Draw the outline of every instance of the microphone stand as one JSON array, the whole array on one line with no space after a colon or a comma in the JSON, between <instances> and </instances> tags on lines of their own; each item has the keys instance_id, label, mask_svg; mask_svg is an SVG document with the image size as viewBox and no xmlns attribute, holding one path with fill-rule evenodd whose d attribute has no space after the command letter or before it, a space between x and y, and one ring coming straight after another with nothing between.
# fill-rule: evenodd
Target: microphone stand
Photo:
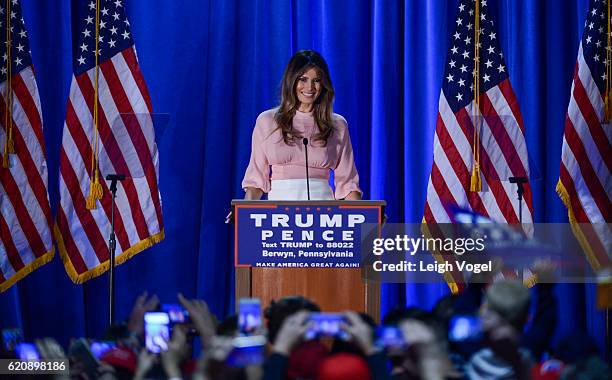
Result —
<instances>
[{"instance_id":1,"label":"microphone stand","mask_svg":"<svg viewBox=\"0 0 612 380\"><path fill-rule=\"evenodd\" d=\"M517 198L519 202L519 220L521 231L523 231L522 220L522 202L524 191L524 184L528 182L527 178L523 177L509 177L509 182L517 185ZM521 270L520 276L522 282L524 280L525 272Z\"/></svg>"},{"instance_id":2,"label":"microphone stand","mask_svg":"<svg viewBox=\"0 0 612 380\"><path fill-rule=\"evenodd\" d=\"M109 253L110 257L109 280L109 326L114 325L115 293L115 277L114 273L115 269L115 253L116 247L115 224L115 220L114 216L115 212L115 201L118 181L122 181L126 178L125 175L117 174L108 174L105 179L111 181L109 189L110 189L112 196L111 221L111 230L109 238Z\"/></svg>"},{"instance_id":3,"label":"microphone stand","mask_svg":"<svg viewBox=\"0 0 612 380\"><path fill-rule=\"evenodd\" d=\"M306 172L307 195L308 200L311 200L310 195L309 180L308 161L308 140L307 138L303 138L302 142L303 142L305 149L305 158L306 162L305 166Z\"/></svg>"},{"instance_id":4,"label":"microphone stand","mask_svg":"<svg viewBox=\"0 0 612 380\"><path fill-rule=\"evenodd\" d=\"M517 196L519 203L519 222L522 226L522 202L524 191L524 184L528 182L527 178L523 177L509 177L509 182L517 185Z\"/></svg>"}]
</instances>

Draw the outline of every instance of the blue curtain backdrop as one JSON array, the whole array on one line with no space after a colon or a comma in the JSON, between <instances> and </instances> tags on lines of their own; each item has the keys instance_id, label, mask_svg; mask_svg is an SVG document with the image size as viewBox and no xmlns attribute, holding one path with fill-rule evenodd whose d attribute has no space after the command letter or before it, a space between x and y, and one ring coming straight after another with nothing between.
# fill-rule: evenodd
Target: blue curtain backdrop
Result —
<instances>
[{"instance_id":1,"label":"blue curtain backdrop","mask_svg":"<svg viewBox=\"0 0 612 380\"><path fill-rule=\"evenodd\" d=\"M176 292L205 299L219 317L231 312L233 305L233 275L230 248L231 229L222 223L231 199L242 197L241 180L249 158L251 131L258 113L277 105L279 84L284 66L295 50L316 49L327 58L337 94L334 110L347 118L365 198L387 200L390 222L417 222L421 220L432 157L432 143L448 39L455 22L457 0L352 0L241 0L124 0L142 68L150 90L155 112L170 114L170 125L158 141L161 160L160 179L167 239L117 268L118 317L126 316L136 296L144 290L158 294L164 302L174 302ZM567 222L566 211L554 191L558 175L563 127L579 40L588 6L588 0L489 0L513 85L521 105L530 155L541 173L541 179L533 183L535 216L537 222ZM100 336L107 322L107 279L105 275L80 287L70 282L58 257L0 296L0 325L23 327L27 339L54 334L65 344L70 336ZM21 0L41 96L49 169L50 198L54 209L58 201L58 158L67 96L71 78L71 29L79 0ZM603 341L603 316L594 309L593 286L565 285L557 287L561 302L559 334L583 327ZM431 307L437 298L447 292L446 285L383 286L383 312L398 304Z\"/></svg>"}]
</instances>

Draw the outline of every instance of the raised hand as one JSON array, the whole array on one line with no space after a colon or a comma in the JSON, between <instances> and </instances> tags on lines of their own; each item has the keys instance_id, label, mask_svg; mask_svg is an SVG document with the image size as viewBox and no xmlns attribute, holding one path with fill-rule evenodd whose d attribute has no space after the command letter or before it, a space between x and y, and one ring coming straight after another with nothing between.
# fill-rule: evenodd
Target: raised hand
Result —
<instances>
[{"instance_id":1,"label":"raised hand","mask_svg":"<svg viewBox=\"0 0 612 380\"><path fill-rule=\"evenodd\" d=\"M366 355L372 355L376 350L374 343L373 329L356 313L354 312L347 312L345 315L347 319L348 323L343 325L344 330L350 335L352 339L361 349Z\"/></svg>"},{"instance_id":2,"label":"raised hand","mask_svg":"<svg viewBox=\"0 0 612 380\"><path fill-rule=\"evenodd\" d=\"M309 326L306 322L309 317L309 313L305 311L301 311L286 318L277 335L274 343L273 350L275 352L285 356L289 356L292 350L302 338Z\"/></svg>"},{"instance_id":3,"label":"raised hand","mask_svg":"<svg viewBox=\"0 0 612 380\"><path fill-rule=\"evenodd\" d=\"M211 341L215 334L216 324L214 316L211 314L207 305L204 301L195 299L191 300L186 299L183 295L179 293L178 296L179 301L184 308L188 311L193 324L200 336L202 345L203 347L207 347L210 345Z\"/></svg>"},{"instance_id":4,"label":"raised hand","mask_svg":"<svg viewBox=\"0 0 612 380\"><path fill-rule=\"evenodd\" d=\"M159 300L157 296L153 295L149 298L147 292L143 292L137 299L134 305L131 313L129 318L127 327L130 332L140 338L142 338L144 334L144 313L156 310L159 304Z\"/></svg>"}]
</instances>

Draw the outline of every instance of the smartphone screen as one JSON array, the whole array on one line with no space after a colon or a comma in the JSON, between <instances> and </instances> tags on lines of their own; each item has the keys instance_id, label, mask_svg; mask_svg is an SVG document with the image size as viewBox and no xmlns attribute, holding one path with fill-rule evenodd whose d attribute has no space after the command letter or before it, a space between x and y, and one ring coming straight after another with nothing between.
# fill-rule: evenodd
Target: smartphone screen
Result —
<instances>
[{"instance_id":1,"label":"smartphone screen","mask_svg":"<svg viewBox=\"0 0 612 380\"><path fill-rule=\"evenodd\" d=\"M20 328L16 328L2 329L2 339L5 350L9 351L13 351L18 343L21 343L23 340L23 334Z\"/></svg>"},{"instance_id":2,"label":"smartphone screen","mask_svg":"<svg viewBox=\"0 0 612 380\"><path fill-rule=\"evenodd\" d=\"M259 299L251 298L243 298L239 300L238 311L238 323L240 332L244 334L252 334L258 330L262 326L261 309L261 304Z\"/></svg>"},{"instance_id":3,"label":"smartphone screen","mask_svg":"<svg viewBox=\"0 0 612 380\"><path fill-rule=\"evenodd\" d=\"M90 350L93 355L98 359L99 359L107 352L112 349L116 347L116 342L108 341L92 341L90 345Z\"/></svg>"},{"instance_id":4,"label":"smartphone screen","mask_svg":"<svg viewBox=\"0 0 612 380\"><path fill-rule=\"evenodd\" d=\"M476 341L482 338L482 329L480 319L475 316L456 316L451 319L449 326L449 341L453 342Z\"/></svg>"},{"instance_id":5,"label":"smartphone screen","mask_svg":"<svg viewBox=\"0 0 612 380\"><path fill-rule=\"evenodd\" d=\"M152 353L159 353L167 350L167 343L170 339L170 326L169 328L170 319L168 313L162 312L147 312L144 317L145 323L145 344L148 351Z\"/></svg>"},{"instance_id":6,"label":"smartphone screen","mask_svg":"<svg viewBox=\"0 0 612 380\"><path fill-rule=\"evenodd\" d=\"M168 314L170 323L175 324L183 324L189 322L189 316L188 311L184 309L181 305L175 304L162 304L162 311Z\"/></svg>"},{"instance_id":7,"label":"smartphone screen","mask_svg":"<svg viewBox=\"0 0 612 380\"><path fill-rule=\"evenodd\" d=\"M36 361L40 360L40 355L38 349L34 343L22 343L15 344L15 351L19 359L23 361Z\"/></svg>"},{"instance_id":8,"label":"smartphone screen","mask_svg":"<svg viewBox=\"0 0 612 380\"><path fill-rule=\"evenodd\" d=\"M400 329L396 326L380 326L376 331L376 346L382 349L389 350L399 350L403 348L407 345L402 333Z\"/></svg>"},{"instance_id":9,"label":"smartphone screen","mask_svg":"<svg viewBox=\"0 0 612 380\"><path fill-rule=\"evenodd\" d=\"M306 340L315 339L324 336L335 337L340 339L347 340L349 335L342 329L342 324L345 323L345 318L342 314L330 313L311 313L309 321L312 325L305 333L304 336Z\"/></svg>"}]
</instances>

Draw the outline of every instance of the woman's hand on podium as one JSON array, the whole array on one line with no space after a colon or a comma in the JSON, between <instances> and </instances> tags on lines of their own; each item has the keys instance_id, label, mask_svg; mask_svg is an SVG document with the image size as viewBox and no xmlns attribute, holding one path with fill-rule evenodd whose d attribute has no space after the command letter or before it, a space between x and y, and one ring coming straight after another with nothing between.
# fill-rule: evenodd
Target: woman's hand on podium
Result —
<instances>
[{"instance_id":1,"label":"woman's hand on podium","mask_svg":"<svg viewBox=\"0 0 612 380\"><path fill-rule=\"evenodd\" d=\"M362 198L362 196L360 192L356 191L352 191L343 199L348 200L361 200Z\"/></svg>"},{"instance_id":2,"label":"woman's hand on podium","mask_svg":"<svg viewBox=\"0 0 612 380\"><path fill-rule=\"evenodd\" d=\"M247 200L260 200L262 197L264 193L261 189L249 187L245 189L245 195L244 199ZM230 224L233 220L234 217L233 212L233 208L227 215L225 218L225 224Z\"/></svg>"},{"instance_id":3,"label":"woman's hand on podium","mask_svg":"<svg viewBox=\"0 0 612 380\"><path fill-rule=\"evenodd\" d=\"M247 187L245 190L245 195L244 199L247 200L260 200L264 194L263 190L259 189L260 188Z\"/></svg>"}]
</instances>

